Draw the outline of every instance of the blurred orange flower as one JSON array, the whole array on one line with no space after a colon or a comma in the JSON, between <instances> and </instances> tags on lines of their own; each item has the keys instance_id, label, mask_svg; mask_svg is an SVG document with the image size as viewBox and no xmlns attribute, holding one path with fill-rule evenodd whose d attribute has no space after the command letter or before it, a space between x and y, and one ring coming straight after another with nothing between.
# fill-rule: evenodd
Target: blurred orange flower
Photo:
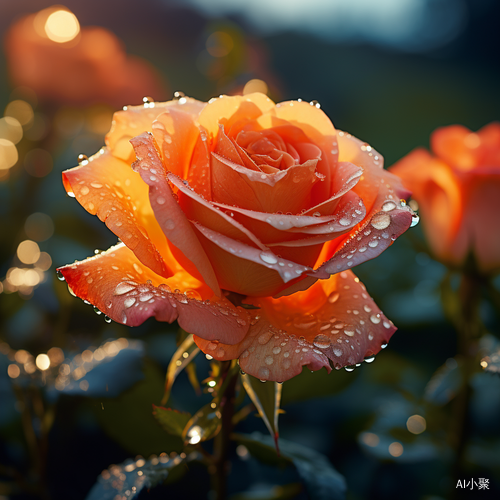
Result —
<instances>
[{"instance_id":1,"label":"blurred orange flower","mask_svg":"<svg viewBox=\"0 0 500 500\"><path fill-rule=\"evenodd\" d=\"M494 208L500 199L500 123L491 123L475 133L460 125L450 126L437 129L431 136L431 148L434 155L421 148L415 150L395 164L390 170L401 178L405 186L413 191L413 196L417 201L421 210L424 229L431 249L437 258L446 263L455 266L463 265L468 255L472 253L480 270L485 273L500 269L500 221Z\"/></svg>"},{"instance_id":2,"label":"blurred orange flower","mask_svg":"<svg viewBox=\"0 0 500 500\"><path fill-rule=\"evenodd\" d=\"M53 7L23 18L14 23L7 32L4 43L8 66L9 75L13 84L32 88L39 98L60 103L78 105L98 103L105 103L117 107L124 103L137 102L144 95L163 95L166 90L159 75L151 64L140 58L127 55L122 42L111 31L98 27L80 27L76 18L72 13L60 7Z\"/></svg>"},{"instance_id":3,"label":"blurred orange flower","mask_svg":"<svg viewBox=\"0 0 500 500\"><path fill-rule=\"evenodd\" d=\"M148 103L117 112L105 141L108 148L63 174L64 186L90 213L95 214L124 242L102 254L59 269L72 291L117 321L134 327L152 316L161 321L178 321L181 327L193 334L200 349L219 361L239 358L241 369L263 380L284 381L298 374L304 365L313 370L357 364L379 352L395 331L394 325L385 318L350 268L382 253L412 222L412 212L401 198L409 196L397 177L383 169L383 158L367 144L335 128L315 102L290 101L276 104L263 94L214 98L208 104L184 97L165 103Z\"/></svg>"}]
</instances>

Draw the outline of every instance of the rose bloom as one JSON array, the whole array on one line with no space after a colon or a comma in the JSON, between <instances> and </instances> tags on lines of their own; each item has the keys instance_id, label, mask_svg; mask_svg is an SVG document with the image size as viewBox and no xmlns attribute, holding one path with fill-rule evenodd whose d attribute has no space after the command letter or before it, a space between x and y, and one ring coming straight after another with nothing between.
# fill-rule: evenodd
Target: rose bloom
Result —
<instances>
[{"instance_id":1,"label":"rose bloom","mask_svg":"<svg viewBox=\"0 0 500 500\"><path fill-rule=\"evenodd\" d=\"M127 55L123 43L115 34L101 27L83 27L75 39L65 43L57 43L35 29L35 24L38 14L31 14L17 21L9 28L4 40L4 44L10 79L14 85L26 86L34 90L40 99L73 105L79 105L91 103L107 103L117 106L132 99L139 99L145 93L149 95L158 95L164 92L165 87L154 67L146 61L138 57Z\"/></svg>"},{"instance_id":2,"label":"rose bloom","mask_svg":"<svg viewBox=\"0 0 500 500\"><path fill-rule=\"evenodd\" d=\"M415 150L394 165L390 170L402 179L405 186L413 191L413 196L420 205L424 230L432 251L438 259L453 266L462 266L469 255L473 254L479 270L485 274L500 269L500 222L493 208L500 198L500 123L491 123L475 133L460 125L450 126L437 129L431 136L431 147L433 155L421 148Z\"/></svg>"},{"instance_id":3,"label":"rose bloom","mask_svg":"<svg viewBox=\"0 0 500 500\"><path fill-rule=\"evenodd\" d=\"M104 149L77 167L63 173L64 187L91 213L96 215L123 241L106 252L59 269L72 291L118 322L135 327L153 315L158 321L177 322L192 335L202 351L218 360L239 359L242 370L263 380L284 381L300 373L304 365L313 370L354 365L380 352L396 329L382 313L349 268L381 254L411 223L412 211L401 198L409 196L398 178L382 168L383 159L373 148L344 132L337 132L319 106L295 100L275 105L266 95L256 93L244 96L222 96L204 103L185 97L173 101L130 107L116 113Z\"/></svg>"}]
</instances>

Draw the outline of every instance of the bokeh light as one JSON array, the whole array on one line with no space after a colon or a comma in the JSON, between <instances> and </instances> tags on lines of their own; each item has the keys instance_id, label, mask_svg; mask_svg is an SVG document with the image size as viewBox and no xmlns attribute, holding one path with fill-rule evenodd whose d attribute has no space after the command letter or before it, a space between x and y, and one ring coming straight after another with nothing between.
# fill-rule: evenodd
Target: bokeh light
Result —
<instances>
[{"instance_id":1,"label":"bokeh light","mask_svg":"<svg viewBox=\"0 0 500 500\"><path fill-rule=\"evenodd\" d=\"M66 10L57 10L49 15L44 27L45 32L48 38L53 41L59 43L64 43L73 40L78 34L80 30L80 26L78 20L74 14Z\"/></svg>"},{"instance_id":2,"label":"bokeh light","mask_svg":"<svg viewBox=\"0 0 500 500\"><path fill-rule=\"evenodd\" d=\"M22 127L18 120L10 116L5 117L0 119L0 138L6 139L16 145L23 137L23 132Z\"/></svg>"},{"instance_id":3,"label":"bokeh light","mask_svg":"<svg viewBox=\"0 0 500 500\"><path fill-rule=\"evenodd\" d=\"M25 264L32 264L36 263L40 256L40 251L39 247L37 243L31 240L25 240L18 245L17 251L17 255L20 261Z\"/></svg>"},{"instance_id":4,"label":"bokeh light","mask_svg":"<svg viewBox=\"0 0 500 500\"><path fill-rule=\"evenodd\" d=\"M412 416L408 418L407 423L406 423L408 431L412 433L417 435L420 434L426 430L426 422L425 418L419 415L412 415Z\"/></svg>"},{"instance_id":5,"label":"bokeh light","mask_svg":"<svg viewBox=\"0 0 500 500\"><path fill-rule=\"evenodd\" d=\"M50 359L48 355L46 354L39 354L36 358L36 365L39 369L43 371L47 370L50 366Z\"/></svg>"},{"instance_id":6,"label":"bokeh light","mask_svg":"<svg viewBox=\"0 0 500 500\"><path fill-rule=\"evenodd\" d=\"M27 102L23 100L14 100L9 102L5 109L4 115L15 118L22 126L28 126L33 120L34 114L32 106Z\"/></svg>"},{"instance_id":7,"label":"bokeh light","mask_svg":"<svg viewBox=\"0 0 500 500\"><path fill-rule=\"evenodd\" d=\"M263 80L257 79L252 79L246 83L243 89L243 95L245 95L257 92L265 94L269 93L268 92L268 86Z\"/></svg>"},{"instance_id":8,"label":"bokeh light","mask_svg":"<svg viewBox=\"0 0 500 500\"><path fill-rule=\"evenodd\" d=\"M9 169L14 166L17 162L19 157L17 149L14 144L10 141L6 139L0 138L0 171Z\"/></svg>"},{"instance_id":9,"label":"bokeh light","mask_svg":"<svg viewBox=\"0 0 500 500\"><path fill-rule=\"evenodd\" d=\"M402 455L404 450L403 449L403 445L400 443L396 441L396 442L391 443L388 450L390 454L394 457L398 457Z\"/></svg>"},{"instance_id":10,"label":"bokeh light","mask_svg":"<svg viewBox=\"0 0 500 500\"><path fill-rule=\"evenodd\" d=\"M15 364L10 364L8 367L7 371L9 377L14 379L15 378L19 377L20 373L21 373L20 370L19 366Z\"/></svg>"}]
</instances>

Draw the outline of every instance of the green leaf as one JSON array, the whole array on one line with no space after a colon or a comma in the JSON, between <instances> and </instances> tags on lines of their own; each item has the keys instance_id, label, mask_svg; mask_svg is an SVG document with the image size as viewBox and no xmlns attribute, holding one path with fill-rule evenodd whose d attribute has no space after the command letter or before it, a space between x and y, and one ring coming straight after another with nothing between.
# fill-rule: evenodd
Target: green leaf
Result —
<instances>
[{"instance_id":1,"label":"green leaf","mask_svg":"<svg viewBox=\"0 0 500 500\"><path fill-rule=\"evenodd\" d=\"M137 498L143 489L148 490L163 482L170 476L175 473L177 468L195 460L200 460L202 456L197 453L192 453L186 456L184 453L171 457L164 453L157 457L151 457L148 461L141 458L134 460L130 459L119 465L113 465L99 476L97 482L93 487L86 498L86 500L113 500L117 498L125 498L130 499Z\"/></svg>"},{"instance_id":2,"label":"green leaf","mask_svg":"<svg viewBox=\"0 0 500 500\"><path fill-rule=\"evenodd\" d=\"M273 439L256 432L250 435L240 434L233 435L233 439L245 446L253 456L264 463L273 465L291 463L295 466L306 488L310 500L341 500L345 498L346 485L343 476L336 471L325 456L311 449L286 440L280 439L280 456L278 456L273 446Z\"/></svg>"},{"instance_id":3,"label":"green leaf","mask_svg":"<svg viewBox=\"0 0 500 500\"><path fill-rule=\"evenodd\" d=\"M191 414L187 412L181 412L174 409L164 408L153 404L153 414L157 420L168 433L181 437L184 429L191 418Z\"/></svg>"},{"instance_id":4,"label":"green leaf","mask_svg":"<svg viewBox=\"0 0 500 500\"><path fill-rule=\"evenodd\" d=\"M165 405L168 400L174 382L178 375L194 358L198 354L199 349L194 342L193 335L189 334L181 344L172 357L167 370L164 395L162 400L162 404Z\"/></svg>"},{"instance_id":5,"label":"green leaf","mask_svg":"<svg viewBox=\"0 0 500 500\"><path fill-rule=\"evenodd\" d=\"M279 435L278 422L278 417L280 410L282 388L282 384L275 382L268 382L262 383L257 379L246 374L242 376L243 386L259 413L275 442L276 449L278 449L278 439Z\"/></svg>"},{"instance_id":6,"label":"green leaf","mask_svg":"<svg viewBox=\"0 0 500 500\"><path fill-rule=\"evenodd\" d=\"M454 398L464 384L463 364L461 359L450 358L433 375L427 385L425 391L425 399L429 402L438 405L443 405L445 404Z\"/></svg>"},{"instance_id":7,"label":"green leaf","mask_svg":"<svg viewBox=\"0 0 500 500\"><path fill-rule=\"evenodd\" d=\"M216 436L219 432L221 428L221 415L219 407L217 403L214 401L203 407L188 421L183 430L182 435L185 441L185 444L196 444L202 441L208 440Z\"/></svg>"}]
</instances>

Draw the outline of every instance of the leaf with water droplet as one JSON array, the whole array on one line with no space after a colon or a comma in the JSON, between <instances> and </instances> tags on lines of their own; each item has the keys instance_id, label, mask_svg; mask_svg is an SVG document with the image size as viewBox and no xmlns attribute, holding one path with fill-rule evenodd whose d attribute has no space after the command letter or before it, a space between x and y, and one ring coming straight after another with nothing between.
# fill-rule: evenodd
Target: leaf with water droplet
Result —
<instances>
[{"instance_id":1,"label":"leaf with water droplet","mask_svg":"<svg viewBox=\"0 0 500 500\"><path fill-rule=\"evenodd\" d=\"M153 414L162 427L169 433L181 437L184 429L192 416L189 412L181 412L173 409L157 406L153 404Z\"/></svg>"},{"instance_id":2,"label":"leaf with water droplet","mask_svg":"<svg viewBox=\"0 0 500 500\"><path fill-rule=\"evenodd\" d=\"M191 362L200 350L199 349L194 342L193 335L189 334L181 344L172 357L168 367L165 382L165 391L162 400L162 404L165 405L168 400L172 386L179 373Z\"/></svg>"},{"instance_id":3,"label":"leaf with water droplet","mask_svg":"<svg viewBox=\"0 0 500 500\"><path fill-rule=\"evenodd\" d=\"M196 412L194 416L188 421L183 430L182 436L187 446L189 444L194 445L200 442L211 439L219 433L222 425L220 407L212 402L206 405Z\"/></svg>"},{"instance_id":4,"label":"leaf with water droplet","mask_svg":"<svg viewBox=\"0 0 500 500\"><path fill-rule=\"evenodd\" d=\"M270 382L262 383L255 378L245 374L241 376L244 388L255 406L274 440L276 449L279 453L278 436L279 438L278 420L278 416L280 412L282 385L276 382Z\"/></svg>"},{"instance_id":5,"label":"leaf with water droplet","mask_svg":"<svg viewBox=\"0 0 500 500\"><path fill-rule=\"evenodd\" d=\"M86 500L113 500L117 498L125 498L129 499L138 498L140 494L144 489L149 490L160 484L173 474L176 468L192 461L197 461L202 459L201 454L194 452L187 455L183 453L172 457L164 453L157 457L154 456L147 460L141 458L134 460L130 459L119 465L113 465L99 476L97 482L92 488L86 498ZM118 476L121 480L116 480Z\"/></svg>"}]
</instances>

